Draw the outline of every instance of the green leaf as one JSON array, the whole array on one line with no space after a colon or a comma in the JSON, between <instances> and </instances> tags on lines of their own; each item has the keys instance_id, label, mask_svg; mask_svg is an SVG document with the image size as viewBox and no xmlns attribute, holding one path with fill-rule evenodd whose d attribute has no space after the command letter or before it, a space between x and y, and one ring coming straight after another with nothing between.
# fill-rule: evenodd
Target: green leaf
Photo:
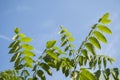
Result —
<instances>
[{"instance_id":1,"label":"green leaf","mask_svg":"<svg viewBox=\"0 0 120 80\"><path fill-rule=\"evenodd\" d=\"M26 50L34 50L34 49L31 45L27 44L22 44L22 48L24 48Z\"/></svg>"},{"instance_id":2,"label":"green leaf","mask_svg":"<svg viewBox=\"0 0 120 80\"><path fill-rule=\"evenodd\" d=\"M51 48L56 44L56 40L50 40L52 41L48 41L46 44L46 48Z\"/></svg>"},{"instance_id":3,"label":"green leaf","mask_svg":"<svg viewBox=\"0 0 120 80\"><path fill-rule=\"evenodd\" d=\"M63 75L65 72L66 67L64 65L62 68Z\"/></svg>"},{"instance_id":4,"label":"green leaf","mask_svg":"<svg viewBox=\"0 0 120 80\"><path fill-rule=\"evenodd\" d=\"M68 77L69 73L69 69L66 69L65 72L65 76Z\"/></svg>"},{"instance_id":5,"label":"green leaf","mask_svg":"<svg viewBox=\"0 0 120 80\"><path fill-rule=\"evenodd\" d=\"M52 57L47 54L43 57L43 58L46 63L51 62L55 61L54 60Z\"/></svg>"},{"instance_id":6,"label":"green leaf","mask_svg":"<svg viewBox=\"0 0 120 80\"><path fill-rule=\"evenodd\" d=\"M107 43L107 40L103 34L97 31L94 31L93 33L96 38L101 41L105 43Z\"/></svg>"},{"instance_id":7,"label":"green leaf","mask_svg":"<svg viewBox=\"0 0 120 80\"><path fill-rule=\"evenodd\" d=\"M102 71L98 70L94 73L97 80L100 80L101 72Z\"/></svg>"},{"instance_id":8,"label":"green leaf","mask_svg":"<svg viewBox=\"0 0 120 80\"><path fill-rule=\"evenodd\" d=\"M117 68L113 68L113 72L114 72L116 77L120 76L119 75L119 69Z\"/></svg>"},{"instance_id":9,"label":"green leaf","mask_svg":"<svg viewBox=\"0 0 120 80\"><path fill-rule=\"evenodd\" d=\"M108 19L109 17L109 13L105 13L107 14L104 14L100 21L100 22L104 24L108 24L112 21Z\"/></svg>"},{"instance_id":10,"label":"green leaf","mask_svg":"<svg viewBox=\"0 0 120 80\"><path fill-rule=\"evenodd\" d=\"M97 56L95 56L94 59L94 64L93 62L94 70L96 68L97 64Z\"/></svg>"},{"instance_id":11,"label":"green leaf","mask_svg":"<svg viewBox=\"0 0 120 80\"><path fill-rule=\"evenodd\" d=\"M110 74L110 69L108 67L105 71L105 72L107 76L108 78Z\"/></svg>"},{"instance_id":12,"label":"green leaf","mask_svg":"<svg viewBox=\"0 0 120 80\"><path fill-rule=\"evenodd\" d=\"M105 69L107 64L106 58L105 56L103 59L103 64Z\"/></svg>"},{"instance_id":13,"label":"green leaf","mask_svg":"<svg viewBox=\"0 0 120 80\"><path fill-rule=\"evenodd\" d=\"M101 47L99 41L94 37L89 37L89 41L96 47L99 49L101 49Z\"/></svg>"},{"instance_id":14,"label":"green leaf","mask_svg":"<svg viewBox=\"0 0 120 80\"><path fill-rule=\"evenodd\" d=\"M68 51L70 47L69 45L65 47L64 51Z\"/></svg>"},{"instance_id":15,"label":"green leaf","mask_svg":"<svg viewBox=\"0 0 120 80\"><path fill-rule=\"evenodd\" d=\"M73 37L69 37L68 39L71 43L72 42L75 40Z\"/></svg>"},{"instance_id":16,"label":"green leaf","mask_svg":"<svg viewBox=\"0 0 120 80\"><path fill-rule=\"evenodd\" d=\"M84 61L83 56L80 56L79 59L79 63L81 67L83 64L83 59Z\"/></svg>"},{"instance_id":17,"label":"green leaf","mask_svg":"<svg viewBox=\"0 0 120 80\"><path fill-rule=\"evenodd\" d=\"M96 80L95 75L94 77L93 73L89 72L87 69L83 69L80 74L80 80Z\"/></svg>"},{"instance_id":18,"label":"green leaf","mask_svg":"<svg viewBox=\"0 0 120 80\"><path fill-rule=\"evenodd\" d=\"M33 68L32 63L26 63L23 65L29 68Z\"/></svg>"},{"instance_id":19,"label":"green leaf","mask_svg":"<svg viewBox=\"0 0 120 80\"><path fill-rule=\"evenodd\" d=\"M80 80L80 76L79 71L73 71L71 75L71 80Z\"/></svg>"},{"instance_id":20,"label":"green leaf","mask_svg":"<svg viewBox=\"0 0 120 80\"><path fill-rule=\"evenodd\" d=\"M101 25L99 24L97 27L99 30L108 34L112 34L112 32L107 26Z\"/></svg>"},{"instance_id":21,"label":"green leaf","mask_svg":"<svg viewBox=\"0 0 120 80\"><path fill-rule=\"evenodd\" d=\"M14 31L17 35L20 31L20 29L16 27L14 30Z\"/></svg>"},{"instance_id":22,"label":"green leaf","mask_svg":"<svg viewBox=\"0 0 120 80\"><path fill-rule=\"evenodd\" d=\"M13 53L17 52L20 48L20 46L17 46L13 48L9 51L10 54Z\"/></svg>"},{"instance_id":23,"label":"green leaf","mask_svg":"<svg viewBox=\"0 0 120 80\"><path fill-rule=\"evenodd\" d=\"M81 51L84 57L87 57L85 58L89 59L88 54L86 49L82 49Z\"/></svg>"},{"instance_id":24,"label":"green leaf","mask_svg":"<svg viewBox=\"0 0 120 80\"><path fill-rule=\"evenodd\" d=\"M66 38L66 35L62 35L61 39L62 43Z\"/></svg>"},{"instance_id":25,"label":"green leaf","mask_svg":"<svg viewBox=\"0 0 120 80\"><path fill-rule=\"evenodd\" d=\"M16 59L17 61L17 59L20 55L19 51L18 53L14 54L11 59L10 62L14 62Z\"/></svg>"},{"instance_id":26,"label":"green leaf","mask_svg":"<svg viewBox=\"0 0 120 80\"><path fill-rule=\"evenodd\" d=\"M59 34L65 33L64 32L64 30L60 30Z\"/></svg>"},{"instance_id":27,"label":"green leaf","mask_svg":"<svg viewBox=\"0 0 120 80\"><path fill-rule=\"evenodd\" d=\"M33 63L35 61L30 57L25 56L23 59L26 63Z\"/></svg>"},{"instance_id":28,"label":"green leaf","mask_svg":"<svg viewBox=\"0 0 120 80\"><path fill-rule=\"evenodd\" d=\"M30 75L28 71L26 70L22 70L21 75L24 76L22 75L26 76L29 76Z\"/></svg>"},{"instance_id":29,"label":"green leaf","mask_svg":"<svg viewBox=\"0 0 120 80\"><path fill-rule=\"evenodd\" d=\"M32 57L36 55L34 53L30 51L24 50L23 53L25 56Z\"/></svg>"},{"instance_id":30,"label":"green leaf","mask_svg":"<svg viewBox=\"0 0 120 80\"><path fill-rule=\"evenodd\" d=\"M68 41L66 40L62 42L61 47L62 47L66 45Z\"/></svg>"},{"instance_id":31,"label":"green leaf","mask_svg":"<svg viewBox=\"0 0 120 80\"><path fill-rule=\"evenodd\" d=\"M40 63L40 67L42 67L48 74L52 76L52 71L50 69L49 65L48 65L45 63Z\"/></svg>"},{"instance_id":32,"label":"green leaf","mask_svg":"<svg viewBox=\"0 0 120 80\"><path fill-rule=\"evenodd\" d=\"M16 67L21 64L22 60L21 56L20 58L19 56L15 62L14 67Z\"/></svg>"},{"instance_id":33,"label":"green leaf","mask_svg":"<svg viewBox=\"0 0 120 80\"><path fill-rule=\"evenodd\" d=\"M94 46L90 43L86 43L85 46L93 55L96 55L94 48Z\"/></svg>"},{"instance_id":34,"label":"green leaf","mask_svg":"<svg viewBox=\"0 0 120 80\"><path fill-rule=\"evenodd\" d=\"M102 57L100 57L102 56L98 57L98 66L100 70L101 68Z\"/></svg>"},{"instance_id":35,"label":"green leaf","mask_svg":"<svg viewBox=\"0 0 120 80\"><path fill-rule=\"evenodd\" d=\"M115 59L110 57L107 58L110 63L112 64L114 61L115 63Z\"/></svg>"},{"instance_id":36,"label":"green leaf","mask_svg":"<svg viewBox=\"0 0 120 80\"><path fill-rule=\"evenodd\" d=\"M20 36L18 37L24 38L22 37L26 37L26 35L22 33L17 34Z\"/></svg>"},{"instance_id":37,"label":"green leaf","mask_svg":"<svg viewBox=\"0 0 120 80\"><path fill-rule=\"evenodd\" d=\"M16 67L14 68L17 70L19 70L23 68L24 66L21 64Z\"/></svg>"},{"instance_id":38,"label":"green leaf","mask_svg":"<svg viewBox=\"0 0 120 80\"><path fill-rule=\"evenodd\" d=\"M28 37L24 37L19 40L22 42L31 42L32 40L33 39Z\"/></svg>"},{"instance_id":39,"label":"green leaf","mask_svg":"<svg viewBox=\"0 0 120 80\"><path fill-rule=\"evenodd\" d=\"M74 48L76 47L72 44L70 44L68 45L72 48Z\"/></svg>"},{"instance_id":40,"label":"green leaf","mask_svg":"<svg viewBox=\"0 0 120 80\"><path fill-rule=\"evenodd\" d=\"M56 69L58 71L62 65L62 60L58 61L57 60Z\"/></svg>"},{"instance_id":41,"label":"green leaf","mask_svg":"<svg viewBox=\"0 0 120 80\"><path fill-rule=\"evenodd\" d=\"M51 50L47 50L46 53L53 58L57 60L59 59L57 55L52 51Z\"/></svg>"},{"instance_id":42,"label":"green leaf","mask_svg":"<svg viewBox=\"0 0 120 80\"><path fill-rule=\"evenodd\" d=\"M94 60L92 58L89 63L89 67L91 70L94 66Z\"/></svg>"},{"instance_id":43,"label":"green leaf","mask_svg":"<svg viewBox=\"0 0 120 80\"><path fill-rule=\"evenodd\" d=\"M9 46L9 48L13 48L19 46L19 41L16 41L12 42Z\"/></svg>"},{"instance_id":44,"label":"green leaf","mask_svg":"<svg viewBox=\"0 0 120 80\"><path fill-rule=\"evenodd\" d=\"M56 66L55 62L47 62L50 67L55 68L56 68Z\"/></svg>"},{"instance_id":45,"label":"green leaf","mask_svg":"<svg viewBox=\"0 0 120 80\"><path fill-rule=\"evenodd\" d=\"M42 80L46 80L46 78L43 71L41 70L37 70L37 74L41 79Z\"/></svg>"},{"instance_id":46,"label":"green leaf","mask_svg":"<svg viewBox=\"0 0 120 80\"><path fill-rule=\"evenodd\" d=\"M71 36L71 33L67 31L66 30L66 35L67 37Z\"/></svg>"},{"instance_id":47,"label":"green leaf","mask_svg":"<svg viewBox=\"0 0 120 80\"><path fill-rule=\"evenodd\" d=\"M59 47L55 46L52 48L58 51L58 53L63 54L64 54L66 53L62 51Z\"/></svg>"}]
</instances>

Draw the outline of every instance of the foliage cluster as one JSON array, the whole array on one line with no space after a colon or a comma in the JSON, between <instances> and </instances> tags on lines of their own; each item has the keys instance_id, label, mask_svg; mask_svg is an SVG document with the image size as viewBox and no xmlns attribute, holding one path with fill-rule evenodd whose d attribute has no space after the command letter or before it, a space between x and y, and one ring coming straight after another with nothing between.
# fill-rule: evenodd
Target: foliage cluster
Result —
<instances>
[{"instance_id":1,"label":"foliage cluster","mask_svg":"<svg viewBox=\"0 0 120 80\"><path fill-rule=\"evenodd\" d=\"M30 43L32 40L32 38L28 37L23 33L21 33L19 28L15 28L14 33L15 31L15 36L13 37L13 41L9 46L10 49L9 54L13 55L10 61L14 63L14 70L8 70L1 72L0 73L0 80L46 80L46 75L52 76L52 69L56 69L56 71L58 71L62 70L62 72L66 77L70 76L72 80L112 80L112 79L116 80L120 80L119 77L119 72L120 72L118 68L115 68L111 69L107 67L107 63L110 62L111 64L115 61L113 58L106 55L101 55L96 52L96 50L101 50L102 47L101 46L102 43L107 43L107 40L104 34L112 34L112 32L107 26L111 21L109 18L109 13L106 13L99 19L97 23L93 25L91 30L84 40L80 46L78 50L76 50L76 48L74 44L73 45L74 38L71 34L64 26L60 26L60 30L59 34L61 35L60 40L60 45L56 45L57 41L58 40L51 40L46 42L46 47L41 54L37 60L32 59L35 57L34 48Z\"/></svg>"}]
</instances>

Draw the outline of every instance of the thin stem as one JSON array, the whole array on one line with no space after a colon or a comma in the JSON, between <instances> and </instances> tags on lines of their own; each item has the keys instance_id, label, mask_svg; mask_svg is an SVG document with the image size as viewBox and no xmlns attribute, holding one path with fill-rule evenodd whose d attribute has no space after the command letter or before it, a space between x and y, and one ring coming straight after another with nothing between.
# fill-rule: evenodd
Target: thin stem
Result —
<instances>
[{"instance_id":1,"label":"thin stem","mask_svg":"<svg viewBox=\"0 0 120 80\"><path fill-rule=\"evenodd\" d=\"M37 70L39 62L43 59L44 53L46 52L46 48L41 54L41 55L35 62L35 66L34 64L35 70L35 72L33 74L33 78L35 78L37 73Z\"/></svg>"},{"instance_id":2,"label":"thin stem","mask_svg":"<svg viewBox=\"0 0 120 80\"><path fill-rule=\"evenodd\" d=\"M76 55L74 62L75 60L75 64L74 71L75 71L77 67L78 62L79 64L79 59L78 61L80 54L81 56L81 51L84 47L84 45L87 41L88 39L92 34L92 33L96 28L97 24L95 24L92 28L92 29L89 33L88 35L82 43L77 51L77 57Z\"/></svg>"}]
</instances>

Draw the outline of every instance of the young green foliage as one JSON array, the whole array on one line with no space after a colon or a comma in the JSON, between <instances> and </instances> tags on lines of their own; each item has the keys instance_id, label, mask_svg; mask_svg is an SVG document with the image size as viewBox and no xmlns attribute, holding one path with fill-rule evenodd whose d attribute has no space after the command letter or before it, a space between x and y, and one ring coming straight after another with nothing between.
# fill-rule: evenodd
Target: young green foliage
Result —
<instances>
[{"instance_id":1,"label":"young green foliage","mask_svg":"<svg viewBox=\"0 0 120 80\"><path fill-rule=\"evenodd\" d=\"M104 55L98 55L98 52L97 54L96 49L102 50L102 47L100 42L107 43L107 40L105 35L104 34L104 33L108 34L112 34L112 32L107 26L111 21L109 18L109 13L107 13L103 15L95 25L93 25L91 30L82 43L77 51L76 50L74 45L73 44L74 40L75 40L72 36L72 35L64 26L60 26L60 30L59 34L61 35L60 39L60 48L57 44L56 46L57 40L51 40L46 42L46 46L44 51L41 54L37 60L33 60L34 55L35 57L34 51L33 53L34 48L30 43L32 40L32 38L26 36L25 34L21 33L19 28L16 28L14 29L15 35L13 38L13 42L9 45L10 50L9 53L13 55L10 61L10 62L14 62L14 67L15 71L8 71L0 72L0 80L25 80L47 80L46 75L52 76L53 75L52 70L55 69L56 71L60 71L61 70L63 74L67 77L70 75L71 75L71 80L108 80L112 79L116 80L120 80L119 77L120 70L117 68L112 68L114 69L107 68L107 66L108 62L112 64L115 60L112 58L108 56ZM32 77L28 77L31 75L29 70L28 69L28 68L32 68L33 70L33 75ZM92 73L94 69L94 71L96 72ZM21 73L19 74L16 73Z\"/></svg>"}]
</instances>

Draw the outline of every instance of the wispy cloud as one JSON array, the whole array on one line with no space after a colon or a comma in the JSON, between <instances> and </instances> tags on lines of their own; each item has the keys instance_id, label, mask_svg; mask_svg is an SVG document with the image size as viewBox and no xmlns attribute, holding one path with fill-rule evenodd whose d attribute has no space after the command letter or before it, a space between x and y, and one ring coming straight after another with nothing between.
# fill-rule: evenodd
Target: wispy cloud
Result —
<instances>
[{"instance_id":1,"label":"wispy cloud","mask_svg":"<svg viewBox=\"0 0 120 80\"><path fill-rule=\"evenodd\" d=\"M8 37L4 35L1 35L0 33L0 38L8 41L10 41L12 40Z\"/></svg>"}]
</instances>

